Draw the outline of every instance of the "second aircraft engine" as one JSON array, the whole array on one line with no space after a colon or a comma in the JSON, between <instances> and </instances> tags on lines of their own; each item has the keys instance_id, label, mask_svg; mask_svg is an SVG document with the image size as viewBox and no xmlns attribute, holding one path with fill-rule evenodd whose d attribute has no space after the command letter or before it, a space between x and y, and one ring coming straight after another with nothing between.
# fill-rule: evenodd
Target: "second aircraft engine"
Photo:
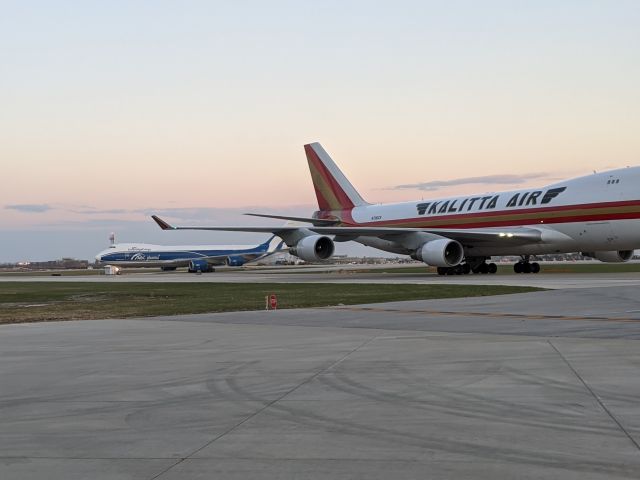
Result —
<instances>
[{"instance_id":1,"label":"second aircraft engine","mask_svg":"<svg viewBox=\"0 0 640 480\"><path fill-rule=\"evenodd\" d=\"M247 261L241 256L231 256L227 257L226 262L225 262L227 266L242 266Z\"/></svg>"},{"instance_id":2,"label":"second aircraft engine","mask_svg":"<svg viewBox=\"0 0 640 480\"><path fill-rule=\"evenodd\" d=\"M327 236L315 235L311 235L301 239L294 247L290 248L289 253L296 256L309 263L326 261L332 257L335 249L333 240Z\"/></svg>"},{"instance_id":3,"label":"second aircraft engine","mask_svg":"<svg viewBox=\"0 0 640 480\"><path fill-rule=\"evenodd\" d=\"M622 250L620 251L605 251L587 252L583 252L583 255L591 257L596 259L602 262L609 263L621 263L629 261L633 256L634 250Z\"/></svg>"},{"instance_id":4,"label":"second aircraft engine","mask_svg":"<svg viewBox=\"0 0 640 480\"><path fill-rule=\"evenodd\" d=\"M209 264L206 260L200 259L194 259L189 262L188 270L190 273L201 272L208 272L211 268Z\"/></svg>"},{"instance_id":5,"label":"second aircraft engine","mask_svg":"<svg viewBox=\"0 0 640 480\"><path fill-rule=\"evenodd\" d=\"M454 240L443 238L426 242L413 255L414 258L432 266L443 267L452 267L461 263L464 257L464 250L461 244Z\"/></svg>"}]
</instances>

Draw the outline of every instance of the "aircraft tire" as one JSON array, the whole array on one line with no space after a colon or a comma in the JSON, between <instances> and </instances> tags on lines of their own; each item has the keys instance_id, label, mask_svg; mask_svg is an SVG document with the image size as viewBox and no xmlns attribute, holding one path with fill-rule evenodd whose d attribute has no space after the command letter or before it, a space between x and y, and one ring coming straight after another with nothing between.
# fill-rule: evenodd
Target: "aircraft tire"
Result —
<instances>
[{"instance_id":1,"label":"aircraft tire","mask_svg":"<svg viewBox=\"0 0 640 480\"><path fill-rule=\"evenodd\" d=\"M497 271L497 266L495 263L492 263L488 264L488 273L491 274L495 274Z\"/></svg>"},{"instance_id":2,"label":"aircraft tire","mask_svg":"<svg viewBox=\"0 0 640 480\"><path fill-rule=\"evenodd\" d=\"M531 273L539 273L540 271L540 267L539 263L535 262L533 263L531 263Z\"/></svg>"}]
</instances>

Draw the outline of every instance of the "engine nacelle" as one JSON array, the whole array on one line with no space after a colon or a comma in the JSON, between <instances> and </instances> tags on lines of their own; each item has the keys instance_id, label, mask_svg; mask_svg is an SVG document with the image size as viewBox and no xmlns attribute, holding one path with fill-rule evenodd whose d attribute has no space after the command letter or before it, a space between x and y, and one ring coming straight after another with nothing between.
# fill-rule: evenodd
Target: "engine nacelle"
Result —
<instances>
[{"instance_id":1,"label":"engine nacelle","mask_svg":"<svg viewBox=\"0 0 640 480\"><path fill-rule=\"evenodd\" d=\"M328 236L312 235L301 239L294 247L290 248L289 253L296 256L305 261L313 263L325 261L331 258L335 249L334 242Z\"/></svg>"},{"instance_id":2,"label":"engine nacelle","mask_svg":"<svg viewBox=\"0 0 640 480\"><path fill-rule=\"evenodd\" d=\"M226 262L225 262L227 266L243 266L246 261L243 257L239 256L231 256L227 257Z\"/></svg>"},{"instance_id":3,"label":"engine nacelle","mask_svg":"<svg viewBox=\"0 0 640 480\"><path fill-rule=\"evenodd\" d=\"M203 272L208 272L212 269L209 264L206 260L200 259L194 259L189 262L188 270L190 273Z\"/></svg>"},{"instance_id":4,"label":"engine nacelle","mask_svg":"<svg viewBox=\"0 0 640 480\"><path fill-rule=\"evenodd\" d=\"M633 256L634 250L622 250L620 251L607 251L585 252L581 253L585 256L588 256L596 259L602 262L609 263L619 263L628 262Z\"/></svg>"},{"instance_id":5,"label":"engine nacelle","mask_svg":"<svg viewBox=\"0 0 640 480\"><path fill-rule=\"evenodd\" d=\"M432 266L443 267L452 267L461 263L464 257L464 250L461 244L454 240L442 238L427 242L412 255L412 257L425 263Z\"/></svg>"}]
</instances>

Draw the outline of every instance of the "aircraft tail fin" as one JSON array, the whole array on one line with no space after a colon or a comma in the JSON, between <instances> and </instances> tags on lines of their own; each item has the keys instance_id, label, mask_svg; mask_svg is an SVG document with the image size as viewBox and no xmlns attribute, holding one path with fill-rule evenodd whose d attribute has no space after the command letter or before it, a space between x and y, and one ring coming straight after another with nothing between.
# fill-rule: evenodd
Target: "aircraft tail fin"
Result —
<instances>
[{"instance_id":1,"label":"aircraft tail fin","mask_svg":"<svg viewBox=\"0 0 640 480\"><path fill-rule=\"evenodd\" d=\"M267 241L260 245L266 253L271 254L280 251L284 250L283 248L284 242L278 236L272 235Z\"/></svg>"},{"instance_id":2,"label":"aircraft tail fin","mask_svg":"<svg viewBox=\"0 0 640 480\"><path fill-rule=\"evenodd\" d=\"M339 210L350 209L354 207L368 205L331 158L319 143L312 143L304 145L306 155L318 203L319 209L323 211Z\"/></svg>"}]
</instances>

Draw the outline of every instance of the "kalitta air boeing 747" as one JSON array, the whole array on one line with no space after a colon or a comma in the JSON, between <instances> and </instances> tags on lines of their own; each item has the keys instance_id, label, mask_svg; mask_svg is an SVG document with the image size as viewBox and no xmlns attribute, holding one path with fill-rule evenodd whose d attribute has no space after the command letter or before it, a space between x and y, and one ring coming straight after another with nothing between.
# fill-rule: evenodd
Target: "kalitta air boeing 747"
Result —
<instances>
[{"instance_id":1,"label":"kalitta air boeing 747","mask_svg":"<svg viewBox=\"0 0 640 480\"><path fill-rule=\"evenodd\" d=\"M496 273L496 264L488 263L492 256L514 255L522 258L514 267L516 273L538 273L540 264L530 261L531 257L540 254L580 252L604 262L625 262L631 259L634 249L640 248L640 166L592 174L538 188L486 194L387 204L370 204L363 199L318 142L304 146L319 207L311 218L256 214L248 215L307 222L305 227L174 227L155 216L154 220L164 229L183 229L270 232L282 238L293 254L308 262L326 261L334 254L334 242L354 241L389 252L408 255L429 265L438 267L438 273Z\"/></svg>"}]
</instances>

